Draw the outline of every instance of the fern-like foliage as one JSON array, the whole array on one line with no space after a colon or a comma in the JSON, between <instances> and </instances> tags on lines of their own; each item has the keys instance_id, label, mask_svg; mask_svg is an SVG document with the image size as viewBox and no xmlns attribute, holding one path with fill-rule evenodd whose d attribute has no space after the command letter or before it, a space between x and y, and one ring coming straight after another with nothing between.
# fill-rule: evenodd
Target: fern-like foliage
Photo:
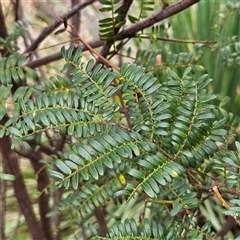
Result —
<instances>
[{"instance_id":1,"label":"fern-like foliage","mask_svg":"<svg viewBox=\"0 0 240 240\"><path fill-rule=\"evenodd\" d=\"M223 40L221 44L217 44L213 50L221 54L222 60L223 58L224 63L230 67L233 65L235 65L240 66L240 41L238 36L235 36L230 39L227 39Z\"/></svg>"},{"instance_id":2,"label":"fern-like foliage","mask_svg":"<svg viewBox=\"0 0 240 240\"><path fill-rule=\"evenodd\" d=\"M90 60L86 64L82 62L81 47L73 53L73 45L68 49L62 48L61 52L65 63L62 71L66 70L71 63L74 67L70 74L71 80L58 75L49 79L42 79L42 84L31 87L23 86L16 91L11 100L13 108L6 106L6 100L11 88L11 81L2 80L5 85L0 88L1 118L5 116L9 109L13 115L1 128L0 133L10 135L13 139L12 148L18 148L22 146L30 150L32 146L28 142L34 138L39 147L47 139L46 135L50 133L55 136L67 136L66 151L53 157L54 163L49 170L50 176L56 179L55 188L66 188L68 193L57 205L59 211L70 207L75 220L80 223L89 218L97 207L108 205L112 203L119 204L128 201L134 201L134 197L140 194L156 221L147 218L138 225L134 220L126 220L122 223L117 222L112 227L106 239L139 239L139 235L144 239L201 239L212 236L210 230L210 223L200 228L193 220L195 211L200 205L202 200L200 179L194 175L202 175L207 169L209 159L216 159L220 157L218 144L224 144L227 133L225 128L226 118L216 120L217 108L210 103L216 97L205 90L211 80L206 73L196 78L192 73L192 68L186 68L182 76L178 76L174 71L168 70L166 83L162 83L150 72L145 67L134 64L123 64L119 73L103 68L101 63L94 67L94 61ZM21 68L23 63L18 61L18 55L11 55L1 66L1 73L10 68ZM94 239L101 239L92 225L88 225L95 235ZM186 220L182 226L179 222L183 214ZM230 164L229 157L222 160ZM16 74L21 82L25 79ZM122 101L118 101L116 96L120 97ZM240 166L237 161L234 166ZM236 178L234 184L239 183ZM213 164L212 168L218 166ZM226 167L226 171L231 171Z\"/></svg>"},{"instance_id":3,"label":"fern-like foliage","mask_svg":"<svg viewBox=\"0 0 240 240\"><path fill-rule=\"evenodd\" d=\"M139 227L134 219L125 219L124 223L120 222L115 223L110 231L106 237L95 236L91 238L91 240L123 239L128 239L135 240L139 239L152 240L150 239L171 240L180 239L180 237L176 232L181 232L178 222L173 222L167 227L170 229L174 228L178 231L174 232L167 230L163 229L162 225L153 220L149 221L148 219L144 219L143 223ZM199 229L189 229L186 238L192 240L197 239L201 239L204 237L213 237L210 227L211 225L208 221L203 227L203 232ZM97 231L93 226L89 224L89 228L94 235L97 235Z\"/></svg>"},{"instance_id":4,"label":"fern-like foliage","mask_svg":"<svg viewBox=\"0 0 240 240\"><path fill-rule=\"evenodd\" d=\"M13 24L12 29L12 33L5 39L0 38L0 47L1 47L7 50L7 51L10 55L8 57L4 56L0 60L0 74L1 84L6 86L11 84L14 83L26 82L26 81L28 77L32 78L37 81L38 77L38 76L36 72L30 68L24 65L25 62L29 55L25 54L18 54L19 48L16 43L17 40L24 35L28 23L25 21L18 21Z\"/></svg>"},{"instance_id":5,"label":"fern-like foliage","mask_svg":"<svg viewBox=\"0 0 240 240\"><path fill-rule=\"evenodd\" d=\"M11 34L5 39L4 39L0 37L0 46L1 46L7 50L8 52L12 54L19 50L19 48L16 43L16 42L24 33L27 29L28 22L23 20L20 20L12 24Z\"/></svg>"},{"instance_id":6,"label":"fern-like foliage","mask_svg":"<svg viewBox=\"0 0 240 240\"><path fill-rule=\"evenodd\" d=\"M103 185L100 186L96 184L87 183L79 187L77 183L75 186L78 186L78 191L68 194L67 198L62 198L60 202L56 206L60 212L61 211L67 208L71 207L73 211L74 218L76 219L79 224L81 224L83 219L87 219L97 207L104 205L112 199L114 192L122 188L123 185L119 179L121 179L121 176L118 177L116 176ZM72 182L77 182L79 177L76 173L72 179ZM67 189L70 181L68 181L68 186L66 186L66 180L64 184Z\"/></svg>"},{"instance_id":7,"label":"fern-like foliage","mask_svg":"<svg viewBox=\"0 0 240 240\"><path fill-rule=\"evenodd\" d=\"M202 66L198 65L195 64L196 60L200 56L195 55L191 52L187 52L173 53L169 51L167 55L163 55L161 49L156 51L150 50L138 50L135 57L135 62L136 64L146 68L146 72L150 72L154 74L154 76L160 79L161 79L162 75L163 75L162 70L165 69L171 68L172 69L180 69L190 67L194 68L192 69L194 70L198 70L203 71L206 69ZM129 48L127 54L128 58L131 54L131 48ZM159 58L160 60L157 59Z\"/></svg>"},{"instance_id":8,"label":"fern-like foliage","mask_svg":"<svg viewBox=\"0 0 240 240\"><path fill-rule=\"evenodd\" d=\"M99 21L100 33L100 38L105 41L114 39L117 37L118 31L125 23L126 22L125 15L120 13L124 7L124 4L120 5L120 0L109 1L107 0L101 0L100 3L104 6L98 11L102 12L106 12L110 13L110 16Z\"/></svg>"},{"instance_id":9,"label":"fern-like foliage","mask_svg":"<svg viewBox=\"0 0 240 240\"><path fill-rule=\"evenodd\" d=\"M147 16L147 12L155 10L154 9L154 1L149 0L145 1L146 0L141 0L134 3L138 6L136 6L134 8L134 13L129 14L129 16L128 17L131 23L135 23L139 21L141 19L146 17Z\"/></svg>"},{"instance_id":10,"label":"fern-like foliage","mask_svg":"<svg viewBox=\"0 0 240 240\"><path fill-rule=\"evenodd\" d=\"M4 85L8 85L12 83L18 83L21 81L26 82L27 77L25 73L25 72L29 73L31 77L33 77L37 81L38 77L35 71L28 67L23 65L23 64L28 56L29 55L20 55L16 52L15 52L7 58L2 58L0 62L1 65L0 70L1 83Z\"/></svg>"}]
</instances>

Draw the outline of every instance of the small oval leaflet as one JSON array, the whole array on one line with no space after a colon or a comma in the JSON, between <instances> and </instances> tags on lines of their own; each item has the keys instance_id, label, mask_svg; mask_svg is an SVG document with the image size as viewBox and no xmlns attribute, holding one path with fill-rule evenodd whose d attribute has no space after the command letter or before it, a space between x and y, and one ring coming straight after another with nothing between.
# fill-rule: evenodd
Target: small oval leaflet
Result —
<instances>
[{"instance_id":1,"label":"small oval leaflet","mask_svg":"<svg viewBox=\"0 0 240 240\"><path fill-rule=\"evenodd\" d=\"M71 174L71 170L63 161L58 159L55 163L59 170L60 170L64 173L67 174Z\"/></svg>"}]
</instances>

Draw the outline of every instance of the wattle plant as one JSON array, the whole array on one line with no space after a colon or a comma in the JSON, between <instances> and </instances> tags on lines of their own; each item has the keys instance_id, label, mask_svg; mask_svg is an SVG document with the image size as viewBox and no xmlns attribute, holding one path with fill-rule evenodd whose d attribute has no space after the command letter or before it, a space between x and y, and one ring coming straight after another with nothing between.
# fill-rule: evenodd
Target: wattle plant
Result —
<instances>
[{"instance_id":1,"label":"wattle plant","mask_svg":"<svg viewBox=\"0 0 240 240\"><path fill-rule=\"evenodd\" d=\"M44 145L49 145L51 141L60 141L64 139L65 143L55 155L48 156L44 161L54 182L54 189L65 189L65 193L56 206L56 211L50 212L49 216L59 213L71 214L75 223L79 225L87 223L91 239L196 239L211 238L214 234L209 221L201 227L195 220L204 201L214 194L224 203L218 188L214 186L213 180L221 180L223 191L228 194L239 185L238 172L234 170L239 168L239 158L237 154L225 154L225 145L228 135L231 119L220 117L219 108L211 103L217 97L206 90L212 79L190 67L184 70L182 76L178 76L173 70L167 69L167 80L162 84L151 72L136 64L123 64L118 72L89 60L86 64L82 61L81 48L75 49L73 45L69 49L61 48L62 56L65 62L62 72L68 69L70 65L74 66L70 80L60 74L48 79L42 79L39 85L19 87L9 101L12 79L17 83L25 78L26 71L37 80L36 73L23 65L24 57L19 58L16 54L2 61L1 79L5 79L0 89L1 103L0 115L2 119L8 111L13 115L1 128L1 136L9 135L13 138L12 148L36 151ZM97 209L103 209L108 213L107 218L109 225L108 237L102 237L98 233L98 226L93 216ZM225 213L233 215L238 223L239 207L231 208L225 205L229 210ZM233 203L239 204L239 200L233 198ZM239 143L235 143L239 151ZM138 208L134 208L135 203Z\"/></svg>"}]
</instances>

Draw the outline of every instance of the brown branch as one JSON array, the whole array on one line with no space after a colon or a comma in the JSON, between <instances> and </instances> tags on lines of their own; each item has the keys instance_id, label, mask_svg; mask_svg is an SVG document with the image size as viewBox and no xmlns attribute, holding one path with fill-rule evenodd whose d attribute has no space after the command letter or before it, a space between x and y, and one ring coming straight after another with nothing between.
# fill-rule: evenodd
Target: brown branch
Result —
<instances>
[{"instance_id":1,"label":"brown branch","mask_svg":"<svg viewBox=\"0 0 240 240\"><path fill-rule=\"evenodd\" d=\"M60 18L53 23L44 29L40 35L37 38L25 51L25 53L27 52L31 52L35 50L42 41L50 34L59 26L63 23L62 22ZM84 2L77 5L73 8L67 13L62 16L62 18L64 18L68 19L75 15L76 13L89 5L95 2L97 0L88 0Z\"/></svg>"},{"instance_id":2,"label":"brown branch","mask_svg":"<svg viewBox=\"0 0 240 240\"><path fill-rule=\"evenodd\" d=\"M37 177L37 183L38 189L41 194L38 199L39 210L41 223L42 227L42 230L47 240L54 240L53 233L51 226L51 218L46 217L46 215L51 209L49 205L50 195L47 188L49 186L50 182L46 167L43 163L40 162L41 158L42 160L42 155L40 151L33 153L33 155L30 160L34 170Z\"/></svg>"},{"instance_id":3,"label":"brown branch","mask_svg":"<svg viewBox=\"0 0 240 240\"><path fill-rule=\"evenodd\" d=\"M183 0L179 2L167 7L162 8L162 9L146 18L134 24L133 24L122 31L116 39L117 40L122 40L127 38L131 38L136 36L136 33L155 24L156 23L172 16L188 8L194 4L200 1L201 0ZM109 51L112 44L113 44L113 40L107 42L101 52L102 57L106 57Z\"/></svg>"},{"instance_id":4,"label":"brown branch","mask_svg":"<svg viewBox=\"0 0 240 240\"><path fill-rule=\"evenodd\" d=\"M81 15L79 11L73 16L72 21L72 25L76 27L75 28L79 33L80 27L80 19ZM81 0L72 0L72 8L73 8L79 4ZM73 36L71 36L71 39L73 39Z\"/></svg>"},{"instance_id":5,"label":"brown branch","mask_svg":"<svg viewBox=\"0 0 240 240\"><path fill-rule=\"evenodd\" d=\"M226 221L222 226L220 230L215 234L214 238L222 237L220 238L223 239L225 238L223 237L227 235L225 234L229 233L227 232L230 231L232 227L236 226L236 222L234 218L233 217L229 215L226 220Z\"/></svg>"},{"instance_id":6,"label":"brown branch","mask_svg":"<svg viewBox=\"0 0 240 240\"><path fill-rule=\"evenodd\" d=\"M60 214L56 214L51 217L51 218L53 229L57 230L56 231L55 240L60 240L61 238L60 228L59 228L61 220L60 218ZM58 190L54 190L53 195L53 205L56 206L56 204L60 201L62 197L63 189L56 189ZM53 207L53 210L57 210L56 207Z\"/></svg>"},{"instance_id":7,"label":"brown branch","mask_svg":"<svg viewBox=\"0 0 240 240\"><path fill-rule=\"evenodd\" d=\"M72 20L72 24L75 28L78 33L80 30L80 16L81 18L80 10L78 13L73 16ZM69 78L70 78L70 73L74 68L74 66L72 65L70 65L67 70L66 76ZM79 4L81 0L71 0L72 8L78 4ZM71 40L72 44L73 42L77 43L74 38L74 34L71 34ZM66 29L67 27L67 21L68 20L64 19L64 25Z\"/></svg>"},{"instance_id":8,"label":"brown branch","mask_svg":"<svg viewBox=\"0 0 240 240\"><path fill-rule=\"evenodd\" d=\"M0 144L2 152L2 157L4 160L5 165L6 163L7 173L14 175L16 178L16 180L12 182L13 187L16 199L17 199L20 208L24 216L32 239L45 239L45 237L42 230L40 225L36 218L35 214L33 210L31 200L27 191L21 171L19 165L19 160L16 155L16 153L12 150L11 149L11 141L9 137L10 136L5 136L1 138L0 139ZM5 122L1 121L1 124L4 126Z\"/></svg>"},{"instance_id":9,"label":"brown branch","mask_svg":"<svg viewBox=\"0 0 240 240\"><path fill-rule=\"evenodd\" d=\"M40 59L35 60L25 64L27 66L33 69L38 67L44 65L48 64L54 61L60 60L62 57L61 53L59 51L58 53L52 54L47 56ZM104 42L100 40L95 40L97 41L92 41L87 44L90 46L92 47L90 48L94 48L101 47L104 43ZM84 52L85 51L89 49L84 45L80 46L75 46L74 52L75 51L80 47L82 47Z\"/></svg>"},{"instance_id":10,"label":"brown branch","mask_svg":"<svg viewBox=\"0 0 240 240\"><path fill-rule=\"evenodd\" d=\"M15 22L19 21L21 18L21 12L22 12L20 0L15 0L17 1L12 1L13 6L14 10Z\"/></svg>"},{"instance_id":11,"label":"brown branch","mask_svg":"<svg viewBox=\"0 0 240 240\"><path fill-rule=\"evenodd\" d=\"M102 237L106 236L107 232L108 232L107 225L105 218L105 209L100 207L99 207L95 209L94 214L98 223L99 227L99 236L103 236Z\"/></svg>"},{"instance_id":12,"label":"brown branch","mask_svg":"<svg viewBox=\"0 0 240 240\"><path fill-rule=\"evenodd\" d=\"M127 38L131 38L135 36L137 32L138 32L153 25L158 22L170 17L188 8L196 3L200 1L201 0L183 0L167 7L162 8L162 9L146 18L126 28L121 32L118 34L120 35L117 40L121 40Z\"/></svg>"}]
</instances>

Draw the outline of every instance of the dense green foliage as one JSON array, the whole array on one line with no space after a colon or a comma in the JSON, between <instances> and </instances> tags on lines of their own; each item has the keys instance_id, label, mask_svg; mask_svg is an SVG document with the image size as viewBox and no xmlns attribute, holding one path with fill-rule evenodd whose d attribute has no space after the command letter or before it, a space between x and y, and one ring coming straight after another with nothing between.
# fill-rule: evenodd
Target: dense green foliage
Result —
<instances>
[{"instance_id":1,"label":"dense green foliage","mask_svg":"<svg viewBox=\"0 0 240 240\"><path fill-rule=\"evenodd\" d=\"M77 48L73 45L61 48L62 64L57 74L43 78L39 77L39 73L26 65L28 54L21 54L15 42L23 33L26 26L20 22L15 26L17 30L6 39L0 39L1 45L7 49L10 55L0 60L0 120L6 120L0 127L0 137L10 136L12 140L11 148L18 152L37 152L44 146L51 147L53 141L63 143L62 147L41 161L47 169L52 182L49 193L62 188L63 194L61 199L48 214L48 218L60 213L79 240L82 233L78 226L88 226L87 237L94 239L212 239L217 231L215 219L200 221L201 213L207 216L211 208L214 213L210 216L217 218L215 213L222 215L232 215L239 225L240 208L239 193L240 143L234 140L238 139L237 131L239 106L227 105L232 89L225 89L224 79L231 77L239 78L239 64L240 44L238 32L228 36L223 30L219 31L215 21L217 16L222 17L222 29L232 14L239 13L240 6L236 3L226 4L226 12L219 13L220 5L217 1L210 3L204 1L199 4L208 5L207 12L210 29L204 27L201 41L193 40L194 48L186 44L181 47L175 42L164 44L157 39L169 36L169 29L176 20L174 16L164 24L159 24L143 32L135 43L139 48L135 57L131 48L125 49L126 57L133 58L134 62L121 64L119 71L95 63L94 58L86 61L81 47ZM121 34L117 30L126 24L126 15L118 15L122 10L117 1L100 1L103 6L99 11L106 12L112 11L111 17L100 20L100 36L104 41L113 40L114 46L109 55L115 55L126 43L116 41ZM128 19L131 23L137 22L153 10L153 2L140 1L141 14L129 14ZM108 229L107 236L103 237L99 232L101 222L95 218L97 209L103 209ZM187 34L184 38L194 39L193 27L188 15L176 15L184 20ZM149 51L141 49L150 43L142 42L146 36L153 47ZM181 33L173 28L175 38L181 39ZM239 101L239 95L233 94L231 103ZM222 200L217 194L216 185L220 185ZM235 92L239 83L237 79L232 86ZM234 144L234 151L229 150L229 143ZM8 179L12 176L2 174L2 178ZM70 77L65 74L71 66ZM197 15L197 23L204 21ZM218 81L221 74L223 79L220 85ZM160 64L156 61L162 56ZM232 231L229 236L235 236Z\"/></svg>"}]
</instances>

